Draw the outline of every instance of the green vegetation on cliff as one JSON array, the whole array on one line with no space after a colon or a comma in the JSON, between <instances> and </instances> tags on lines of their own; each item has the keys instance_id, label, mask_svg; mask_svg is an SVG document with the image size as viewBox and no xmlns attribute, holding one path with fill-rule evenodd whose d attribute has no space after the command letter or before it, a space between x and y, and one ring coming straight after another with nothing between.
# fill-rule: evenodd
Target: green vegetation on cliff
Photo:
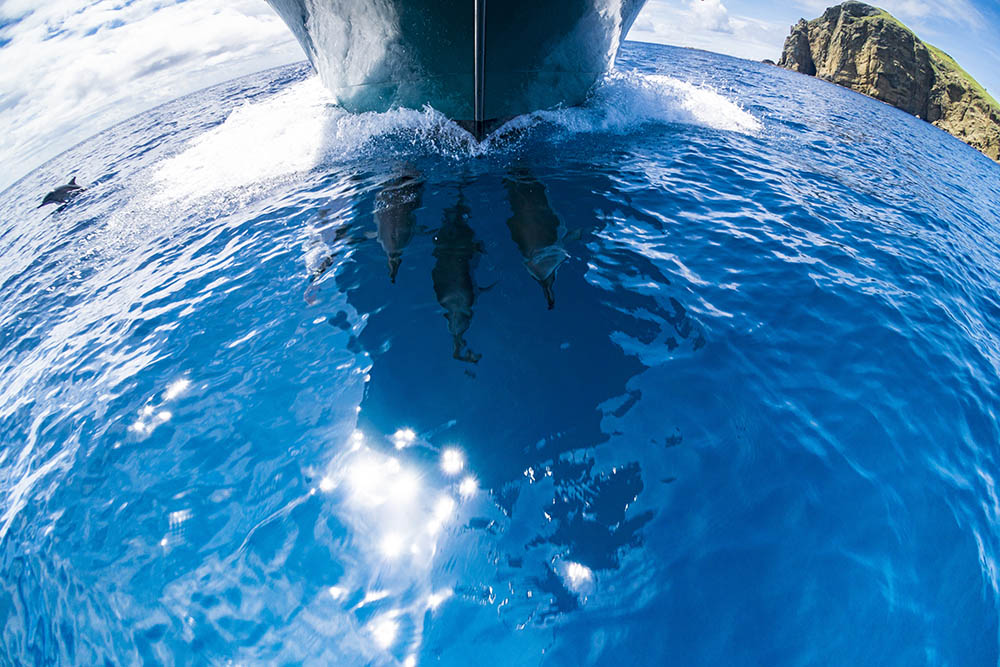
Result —
<instances>
[{"instance_id":1,"label":"green vegetation on cliff","mask_svg":"<svg viewBox=\"0 0 1000 667\"><path fill-rule=\"evenodd\" d=\"M927 42L922 42L925 46L937 60L935 64L938 70L943 73L952 72L959 74L970 88L976 91L994 108L1000 111L1000 105L979 82L975 79L948 54L939 48ZM880 12L870 17L866 17L862 20L880 19L893 22L902 29L912 33L910 29L897 18L884 9L876 8Z\"/></svg>"},{"instance_id":2,"label":"green vegetation on cliff","mask_svg":"<svg viewBox=\"0 0 1000 667\"><path fill-rule=\"evenodd\" d=\"M826 10L822 16L811 21L801 20L793 28L785 43L780 66L827 80L883 101L928 121L981 151L995 160L1000 161L1000 104L944 51L923 42L905 25L886 11L861 2L849 1Z\"/></svg>"},{"instance_id":3,"label":"green vegetation on cliff","mask_svg":"<svg viewBox=\"0 0 1000 667\"><path fill-rule=\"evenodd\" d=\"M936 58L939 62L937 63L940 70L944 72L950 71L955 72L961 76L969 87L977 92L1000 114L1000 105L978 81L969 74L948 54L942 50L932 45L925 42L925 45Z\"/></svg>"}]
</instances>

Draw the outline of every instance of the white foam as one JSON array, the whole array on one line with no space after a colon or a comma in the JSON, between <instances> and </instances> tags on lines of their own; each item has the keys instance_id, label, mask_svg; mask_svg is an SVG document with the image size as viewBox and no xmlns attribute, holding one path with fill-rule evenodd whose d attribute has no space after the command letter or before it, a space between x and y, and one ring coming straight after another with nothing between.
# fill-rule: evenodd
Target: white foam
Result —
<instances>
[{"instance_id":1,"label":"white foam","mask_svg":"<svg viewBox=\"0 0 1000 667\"><path fill-rule=\"evenodd\" d=\"M223 124L206 132L195 139L180 153L160 163L153 177L154 184L161 186L158 194L163 198L203 195L312 169L318 164L321 154L327 99L325 91L315 78L292 85L289 89L262 102L245 104L233 111Z\"/></svg>"},{"instance_id":2,"label":"white foam","mask_svg":"<svg viewBox=\"0 0 1000 667\"><path fill-rule=\"evenodd\" d=\"M312 171L318 167L357 156L380 137L398 138L397 150L463 159L507 149L529 133L555 127L554 141L565 139L565 134L600 133L625 134L650 124L676 123L744 133L760 131L761 124L739 105L708 86L697 86L668 76L613 72L597 87L585 106L537 112L516 118L480 145L466 132L435 110L394 109L384 113L349 114L336 105L317 77L308 78L265 100L246 103L233 111L225 122L194 139L182 152L159 163L152 177L156 198L162 203L234 191Z\"/></svg>"},{"instance_id":3,"label":"white foam","mask_svg":"<svg viewBox=\"0 0 1000 667\"><path fill-rule=\"evenodd\" d=\"M650 124L684 124L719 130L754 134L762 129L761 123L738 104L706 85L699 86L664 75L650 75L614 72L608 75L584 106L551 111L536 112L533 116L560 126L573 133L607 133L624 134Z\"/></svg>"},{"instance_id":4,"label":"white foam","mask_svg":"<svg viewBox=\"0 0 1000 667\"><path fill-rule=\"evenodd\" d=\"M182 152L161 162L153 175L153 184L161 201L194 198L305 173L330 162L349 158L365 148L373 138L403 132L413 141L428 141L444 151L473 143L470 135L434 110L395 109L384 113L351 114L334 105L329 94L316 77L311 77L268 99L243 104L232 112L225 122L194 139Z\"/></svg>"}]
</instances>

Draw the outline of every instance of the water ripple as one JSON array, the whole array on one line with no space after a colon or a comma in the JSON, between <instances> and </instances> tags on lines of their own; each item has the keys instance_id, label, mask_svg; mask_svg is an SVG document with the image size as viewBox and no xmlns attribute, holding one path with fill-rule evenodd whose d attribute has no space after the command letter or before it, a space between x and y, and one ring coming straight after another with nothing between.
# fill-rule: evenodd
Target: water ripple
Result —
<instances>
[{"instance_id":1,"label":"water ripple","mask_svg":"<svg viewBox=\"0 0 1000 667\"><path fill-rule=\"evenodd\" d=\"M999 504L997 460L1000 342L997 338L1000 169L936 128L830 84L762 65L694 51L629 44L620 67L581 108L550 110L513 120L482 146L431 109L350 116L332 106L303 66L265 72L167 104L84 142L3 193L0 209L0 395L0 654L25 664L222 662L576 664L748 663L957 664L997 663ZM73 205L54 213L36 209L38 194L69 171L91 184Z\"/></svg>"}]
</instances>

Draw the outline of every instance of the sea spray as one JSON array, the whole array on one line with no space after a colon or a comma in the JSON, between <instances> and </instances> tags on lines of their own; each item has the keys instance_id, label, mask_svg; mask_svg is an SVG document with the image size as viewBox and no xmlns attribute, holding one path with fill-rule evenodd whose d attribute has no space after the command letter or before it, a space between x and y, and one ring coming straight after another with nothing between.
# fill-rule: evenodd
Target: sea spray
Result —
<instances>
[{"instance_id":1,"label":"sea spray","mask_svg":"<svg viewBox=\"0 0 1000 667\"><path fill-rule=\"evenodd\" d=\"M350 114L335 105L317 77L310 77L263 101L248 102L236 108L223 123L191 141L183 151L155 166L153 181L161 201L202 197L217 192L231 192L249 185L283 181L287 177L372 154L384 155L387 149L402 161L412 156L435 154L454 160L465 160L485 155L516 153L524 133L558 144L581 134L634 132L651 125L675 124L745 133L759 132L763 125L737 103L706 85L697 86L669 76L614 72L601 81L583 106L562 109L544 110L510 120L480 144L470 134L430 107L420 110L399 108L383 113Z\"/></svg>"}]
</instances>

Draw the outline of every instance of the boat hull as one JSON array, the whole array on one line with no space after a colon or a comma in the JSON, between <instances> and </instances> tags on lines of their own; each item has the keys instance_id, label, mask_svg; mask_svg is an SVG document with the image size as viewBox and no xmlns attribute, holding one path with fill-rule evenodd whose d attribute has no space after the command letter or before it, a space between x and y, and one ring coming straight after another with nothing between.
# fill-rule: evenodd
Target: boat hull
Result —
<instances>
[{"instance_id":1,"label":"boat hull","mask_svg":"<svg viewBox=\"0 0 1000 667\"><path fill-rule=\"evenodd\" d=\"M267 0L289 26L337 102L351 112L384 111L396 107L431 107L468 126L476 120L476 0L455 3L438 0ZM645 0L479 0L480 11L484 11L478 51L482 92L480 120L495 122L535 110L581 103L595 82L613 66L620 45Z\"/></svg>"}]
</instances>

